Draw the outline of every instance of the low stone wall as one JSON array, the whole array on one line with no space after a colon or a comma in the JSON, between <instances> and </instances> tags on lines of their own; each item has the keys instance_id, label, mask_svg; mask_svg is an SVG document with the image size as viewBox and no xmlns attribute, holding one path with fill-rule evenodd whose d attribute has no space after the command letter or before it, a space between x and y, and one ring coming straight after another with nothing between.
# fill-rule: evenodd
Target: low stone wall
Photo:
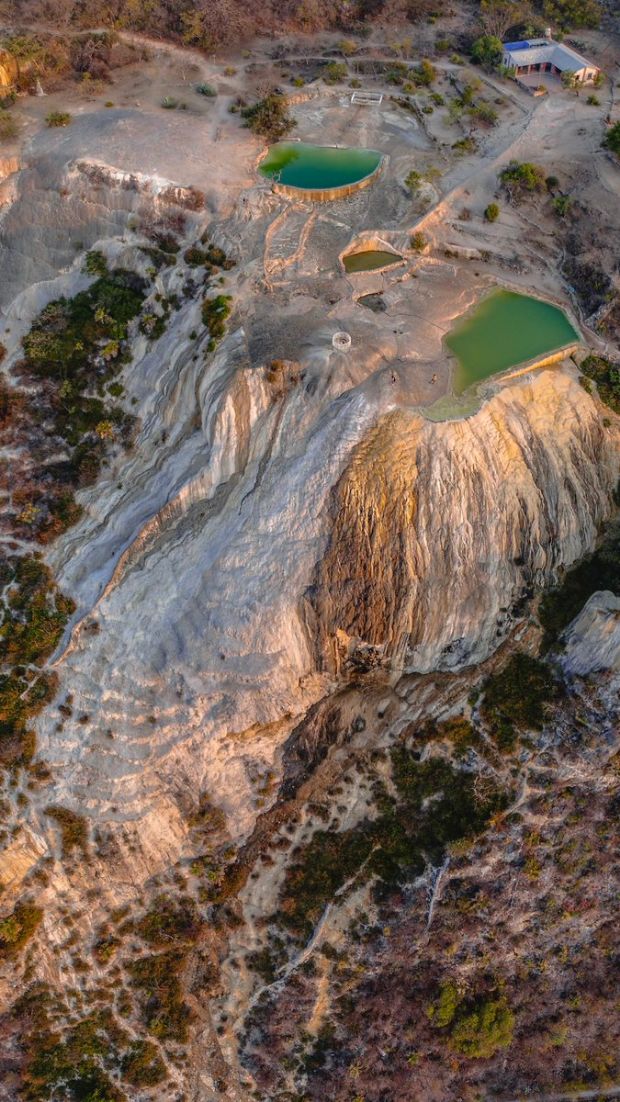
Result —
<instances>
[{"instance_id":1,"label":"low stone wall","mask_svg":"<svg viewBox=\"0 0 620 1102\"><path fill-rule=\"evenodd\" d=\"M541 358L535 359L527 364L513 370L508 369L508 372L501 375L500 380L502 382L524 375L534 370L550 366L566 359L572 355L581 347L580 342L572 342L572 343L555 352Z\"/></svg>"},{"instance_id":2,"label":"low stone wall","mask_svg":"<svg viewBox=\"0 0 620 1102\"><path fill-rule=\"evenodd\" d=\"M326 202L346 198L352 195L373 183L383 171L389 158L383 154L381 160L372 173L356 182L332 188L320 189L308 189L284 184L274 180L271 185L274 192L295 200L308 200L314 202Z\"/></svg>"}]
</instances>

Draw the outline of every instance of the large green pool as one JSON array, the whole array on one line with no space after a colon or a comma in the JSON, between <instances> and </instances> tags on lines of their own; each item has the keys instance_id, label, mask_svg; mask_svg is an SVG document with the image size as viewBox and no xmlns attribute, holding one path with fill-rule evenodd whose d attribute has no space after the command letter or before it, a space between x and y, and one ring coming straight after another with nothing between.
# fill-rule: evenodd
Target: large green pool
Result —
<instances>
[{"instance_id":1,"label":"large green pool","mask_svg":"<svg viewBox=\"0 0 620 1102\"><path fill-rule=\"evenodd\" d=\"M373 174L381 163L382 155L377 151L365 149L324 147L299 142L281 142L272 146L260 164L260 172L282 184L308 190L332 189L356 183Z\"/></svg>"},{"instance_id":2,"label":"large green pool","mask_svg":"<svg viewBox=\"0 0 620 1102\"><path fill-rule=\"evenodd\" d=\"M455 326L446 337L446 344L458 360L454 383L454 391L459 395L469 386L494 374L554 351L580 338L562 310L538 299L503 290L493 292Z\"/></svg>"}]
</instances>

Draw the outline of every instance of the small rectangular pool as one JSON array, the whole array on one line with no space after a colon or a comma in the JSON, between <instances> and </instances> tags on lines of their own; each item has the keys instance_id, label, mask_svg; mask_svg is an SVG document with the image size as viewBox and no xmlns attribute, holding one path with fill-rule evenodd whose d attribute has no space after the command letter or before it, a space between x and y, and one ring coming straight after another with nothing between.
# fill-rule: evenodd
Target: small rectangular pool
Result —
<instances>
[{"instance_id":1,"label":"small rectangular pool","mask_svg":"<svg viewBox=\"0 0 620 1102\"><path fill-rule=\"evenodd\" d=\"M562 310L552 304L529 296L498 289L485 298L473 311L458 322L445 338L446 345L458 360L454 381L454 392L459 395L473 384L493 375L553 352L579 340L578 334Z\"/></svg>"}]
</instances>

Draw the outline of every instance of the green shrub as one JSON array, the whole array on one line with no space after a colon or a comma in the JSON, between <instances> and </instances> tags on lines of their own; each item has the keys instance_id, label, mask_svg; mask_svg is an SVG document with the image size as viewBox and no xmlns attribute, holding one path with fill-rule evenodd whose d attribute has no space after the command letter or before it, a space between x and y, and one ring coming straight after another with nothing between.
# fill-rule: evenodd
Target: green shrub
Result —
<instances>
[{"instance_id":1,"label":"green shrub","mask_svg":"<svg viewBox=\"0 0 620 1102\"><path fill-rule=\"evenodd\" d=\"M83 854L87 854L88 838L88 830L86 820L78 814L66 808L58 806L47 806L44 813L54 820L60 827L61 844L62 854L64 858L70 857L75 849L79 849Z\"/></svg>"},{"instance_id":2,"label":"green shrub","mask_svg":"<svg viewBox=\"0 0 620 1102\"><path fill-rule=\"evenodd\" d=\"M296 122L289 116L285 97L272 92L252 106L241 108L241 113L246 125L256 134L271 142L280 140L287 135L294 126Z\"/></svg>"},{"instance_id":3,"label":"green shrub","mask_svg":"<svg viewBox=\"0 0 620 1102\"><path fill-rule=\"evenodd\" d=\"M569 195L562 194L554 197L552 203L554 211L560 218L564 218L570 210L573 201Z\"/></svg>"},{"instance_id":4,"label":"green shrub","mask_svg":"<svg viewBox=\"0 0 620 1102\"><path fill-rule=\"evenodd\" d=\"M404 183L406 188L413 194L417 193L423 182L423 178L422 174L415 170L411 170L405 179Z\"/></svg>"},{"instance_id":5,"label":"green shrub","mask_svg":"<svg viewBox=\"0 0 620 1102\"><path fill-rule=\"evenodd\" d=\"M436 1028L445 1028L452 1024L463 997L456 985L452 981L442 984L437 1000L428 1006L426 1012L427 1016Z\"/></svg>"},{"instance_id":6,"label":"green shrub","mask_svg":"<svg viewBox=\"0 0 620 1102\"><path fill-rule=\"evenodd\" d=\"M423 232L417 231L410 236L410 248L417 253L423 252L427 245L427 239Z\"/></svg>"},{"instance_id":7,"label":"green shrub","mask_svg":"<svg viewBox=\"0 0 620 1102\"><path fill-rule=\"evenodd\" d=\"M74 1102L128 1102L125 1093L115 1086L109 1073L116 1070L130 1042L128 1035L118 1024L109 1010L97 1011L69 1025L61 1036L57 1024L58 1018L67 1014L67 1007L53 998L49 988L39 983L28 990L13 1007L12 1015L21 1025L21 1047L24 1059L23 1076L23 1097L32 1101L56 1098Z\"/></svg>"},{"instance_id":8,"label":"green shrub","mask_svg":"<svg viewBox=\"0 0 620 1102\"><path fill-rule=\"evenodd\" d=\"M545 178L543 170L540 166L529 162L520 163L512 160L507 167L500 172L499 177L501 184L512 198L517 200L525 195L540 192L545 189Z\"/></svg>"},{"instance_id":9,"label":"green shrub","mask_svg":"<svg viewBox=\"0 0 620 1102\"><path fill-rule=\"evenodd\" d=\"M91 250L86 255L84 262L83 270L88 274L100 277L108 274L108 264L105 256L100 250Z\"/></svg>"},{"instance_id":10,"label":"green shrub","mask_svg":"<svg viewBox=\"0 0 620 1102\"><path fill-rule=\"evenodd\" d=\"M464 758L469 750L473 748L480 750L484 746L479 733L470 721L461 715L453 717L438 724L431 724L427 730L428 736L439 739L447 738L452 744L457 758Z\"/></svg>"},{"instance_id":11,"label":"green shrub","mask_svg":"<svg viewBox=\"0 0 620 1102\"><path fill-rule=\"evenodd\" d=\"M179 102L173 97L169 96L165 96L161 101L161 108L168 110L173 110L179 108Z\"/></svg>"},{"instance_id":12,"label":"green shrub","mask_svg":"<svg viewBox=\"0 0 620 1102\"><path fill-rule=\"evenodd\" d=\"M134 1087L146 1087L153 1086L163 1081L168 1077L165 1065L155 1044L149 1041L135 1041L123 1057L121 1063L121 1072L124 1080Z\"/></svg>"},{"instance_id":13,"label":"green shrub","mask_svg":"<svg viewBox=\"0 0 620 1102\"><path fill-rule=\"evenodd\" d=\"M502 670L488 678L482 686L483 697L479 710L491 736L500 750L511 750L515 745L517 730L540 730L545 722L549 703L557 696L557 688L550 670L546 663L521 652L513 654Z\"/></svg>"},{"instance_id":14,"label":"green shrub","mask_svg":"<svg viewBox=\"0 0 620 1102\"><path fill-rule=\"evenodd\" d=\"M0 658L5 668L0 675L0 765L27 764L34 752L35 744L34 734L29 727L30 722L52 698L56 690L57 678L54 673L41 670L41 666L57 646L69 617L75 609L74 603L58 591L49 569L36 554L5 558L0 568L0 583L6 587L6 600L0 611Z\"/></svg>"},{"instance_id":15,"label":"green shrub","mask_svg":"<svg viewBox=\"0 0 620 1102\"><path fill-rule=\"evenodd\" d=\"M477 148L477 144L474 138L470 136L466 136L456 141L452 144L452 149L459 154L466 155L475 152Z\"/></svg>"},{"instance_id":16,"label":"green shrub","mask_svg":"<svg viewBox=\"0 0 620 1102\"><path fill-rule=\"evenodd\" d=\"M339 83L345 80L348 74L348 69L346 64L343 62L330 61L325 67L322 72L322 76L326 83L331 84Z\"/></svg>"},{"instance_id":17,"label":"green shrub","mask_svg":"<svg viewBox=\"0 0 620 1102\"><path fill-rule=\"evenodd\" d=\"M140 920L135 923L135 931L145 942L154 947L170 947L194 942L202 929L202 924L192 899L188 897L175 898L161 894L155 897L149 909Z\"/></svg>"},{"instance_id":18,"label":"green shrub","mask_svg":"<svg viewBox=\"0 0 620 1102\"><path fill-rule=\"evenodd\" d=\"M226 321L230 315L232 296L220 294L214 298L204 300L202 306L202 319L210 334L209 351L213 350L224 335L226 330Z\"/></svg>"},{"instance_id":19,"label":"green shrub","mask_svg":"<svg viewBox=\"0 0 620 1102\"><path fill-rule=\"evenodd\" d=\"M500 209L498 204L496 202L492 202L487 206L485 210L484 215L485 220L491 223L495 222L498 218L500 213Z\"/></svg>"},{"instance_id":20,"label":"green shrub","mask_svg":"<svg viewBox=\"0 0 620 1102\"><path fill-rule=\"evenodd\" d=\"M512 1042L514 1030L514 1015L505 997L495 999L479 999L460 1014L451 1031L451 1042L456 1051L470 1058L488 1059L502 1049L509 1047Z\"/></svg>"},{"instance_id":21,"label":"green shrub","mask_svg":"<svg viewBox=\"0 0 620 1102\"><path fill-rule=\"evenodd\" d=\"M196 267L205 266L207 263L207 253L202 249L195 245L189 247L183 254L183 258L190 267Z\"/></svg>"},{"instance_id":22,"label":"green shrub","mask_svg":"<svg viewBox=\"0 0 620 1102\"><path fill-rule=\"evenodd\" d=\"M162 1040L170 1040L182 1044L187 1043L191 1013L183 999L180 973L185 965L186 957L182 950L176 949L141 958L131 963L129 967L130 981L132 988L137 992L140 1003L142 1018L147 1028L153 1035Z\"/></svg>"},{"instance_id":23,"label":"green shrub","mask_svg":"<svg viewBox=\"0 0 620 1102\"><path fill-rule=\"evenodd\" d=\"M451 980L441 985L437 1000L427 1008L427 1016L435 1028L449 1031L451 1047L461 1054L474 1059L488 1059L500 1050L509 1046L512 1042L514 1030L514 1015L505 997L501 996L497 998L482 996L467 998Z\"/></svg>"},{"instance_id":24,"label":"green shrub","mask_svg":"<svg viewBox=\"0 0 620 1102\"><path fill-rule=\"evenodd\" d=\"M601 102L599 98L595 94L590 94L587 98L587 104L594 106L600 106Z\"/></svg>"},{"instance_id":25,"label":"green shrub","mask_svg":"<svg viewBox=\"0 0 620 1102\"><path fill-rule=\"evenodd\" d=\"M583 374L595 382L600 399L616 413L620 414L620 365L595 354L591 354L582 361L580 368Z\"/></svg>"},{"instance_id":26,"label":"green shrub","mask_svg":"<svg viewBox=\"0 0 620 1102\"><path fill-rule=\"evenodd\" d=\"M199 83L196 87L196 92L201 95L209 98L217 96L217 90L211 85L207 83Z\"/></svg>"},{"instance_id":27,"label":"green shrub","mask_svg":"<svg viewBox=\"0 0 620 1102\"><path fill-rule=\"evenodd\" d=\"M46 125L50 128L59 128L68 126L72 121L72 115L68 112L51 111L46 117Z\"/></svg>"},{"instance_id":28,"label":"green shrub","mask_svg":"<svg viewBox=\"0 0 620 1102\"><path fill-rule=\"evenodd\" d=\"M487 126L492 126L496 125L498 118L498 112L487 103L481 102L467 107L467 113L473 123L481 123Z\"/></svg>"},{"instance_id":29,"label":"green shrub","mask_svg":"<svg viewBox=\"0 0 620 1102\"><path fill-rule=\"evenodd\" d=\"M63 440L71 456L62 470L63 482L84 485L96 478L105 450L104 442L97 433L97 426L106 421L115 425L122 440L128 439L133 419L118 407L106 405L102 397L92 394L93 378L97 379L99 395L126 361L127 323L139 313L144 298L146 281L131 272L118 269L101 275L89 288L70 299L62 299L49 303L35 320L29 332L22 340L26 366L30 372L47 380L47 410L37 410L53 427L53 434ZM39 538L49 538L75 519L76 513L70 498L63 503L62 493L58 494L59 514L39 530ZM103 271L101 260L96 254L91 254L90 265Z\"/></svg>"},{"instance_id":30,"label":"green shrub","mask_svg":"<svg viewBox=\"0 0 620 1102\"><path fill-rule=\"evenodd\" d=\"M31 902L19 902L15 906L11 914L0 921L0 964L18 954L31 939L43 918L43 910Z\"/></svg>"},{"instance_id":31,"label":"green shrub","mask_svg":"<svg viewBox=\"0 0 620 1102\"><path fill-rule=\"evenodd\" d=\"M502 61L503 53L503 45L501 39L493 35L484 34L474 41L471 51L472 60L476 63L490 69L498 68Z\"/></svg>"},{"instance_id":32,"label":"green shrub","mask_svg":"<svg viewBox=\"0 0 620 1102\"><path fill-rule=\"evenodd\" d=\"M602 143L603 146L616 154L620 156L620 120L608 129Z\"/></svg>"},{"instance_id":33,"label":"green shrub","mask_svg":"<svg viewBox=\"0 0 620 1102\"><path fill-rule=\"evenodd\" d=\"M433 83L436 78L436 71L431 62L427 59L423 59L418 65L408 70L408 77L417 87L428 87Z\"/></svg>"}]
</instances>

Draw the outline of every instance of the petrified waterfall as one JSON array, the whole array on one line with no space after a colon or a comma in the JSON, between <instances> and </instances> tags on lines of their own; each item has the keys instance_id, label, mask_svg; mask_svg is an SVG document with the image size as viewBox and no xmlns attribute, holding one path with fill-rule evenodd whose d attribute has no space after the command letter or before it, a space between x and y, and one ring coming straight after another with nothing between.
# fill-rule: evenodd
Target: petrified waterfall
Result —
<instances>
[{"instance_id":1,"label":"petrified waterfall","mask_svg":"<svg viewBox=\"0 0 620 1102\"><path fill-rule=\"evenodd\" d=\"M502 390L474 416L463 421L435 424L402 410L385 417L361 443L334 491L331 506L333 525L326 553L319 565L310 598L317 617L317 638L322 661L333 664L331 643L339 632L380 649L397 664L423 671L482 660L509 628L520 599L586 551L608 509L619 471L613 430L604 426L593 402L572 378L549 371L527 384Z\"/></svg>"}]
</instances>

